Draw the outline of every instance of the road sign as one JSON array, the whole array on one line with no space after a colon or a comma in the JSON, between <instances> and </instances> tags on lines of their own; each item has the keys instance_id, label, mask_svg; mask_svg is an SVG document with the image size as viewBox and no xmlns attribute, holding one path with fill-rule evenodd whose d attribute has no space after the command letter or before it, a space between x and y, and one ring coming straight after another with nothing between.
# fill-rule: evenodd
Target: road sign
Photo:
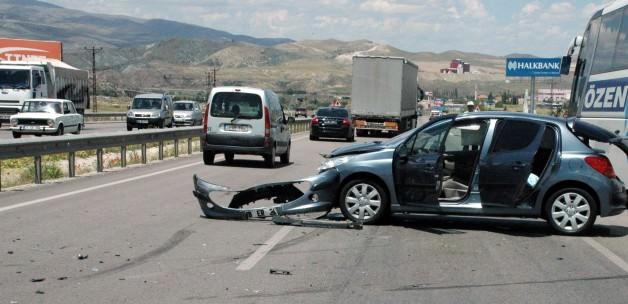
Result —
<instances>
[{"instance_id":1,"label":"road sign","mask_svg":"<svg viewBox=\"0 0 628 304\"><path fill-rule=\"evenodd\" d=\"M561 58L506 58L506 77L560 77Z\"/></svg>"}]
</instances>

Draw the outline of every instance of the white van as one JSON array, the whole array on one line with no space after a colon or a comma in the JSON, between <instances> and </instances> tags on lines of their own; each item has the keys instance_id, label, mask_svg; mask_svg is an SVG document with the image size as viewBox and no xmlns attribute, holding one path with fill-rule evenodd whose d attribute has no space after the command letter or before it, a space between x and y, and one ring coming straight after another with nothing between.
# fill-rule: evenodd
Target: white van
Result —
<instances>
[{"instance_id":1,"label":"white van","mask_svg":"<svg viewBox=\"0 0 628 304\"><path fill-rule=\"evenodd\" d=\"M224 152L226 163L232 162L235 154L250 154L263 156L268 167L275 167L276 156L280 156L281 163L289 164L291 140L286 118L277 95L270 90L245 87L217 87L212 90L208 100L204 122L204 128L203 159L205 164L209 165L213 164L215 155Z\"/></svg>"}]
</instances>

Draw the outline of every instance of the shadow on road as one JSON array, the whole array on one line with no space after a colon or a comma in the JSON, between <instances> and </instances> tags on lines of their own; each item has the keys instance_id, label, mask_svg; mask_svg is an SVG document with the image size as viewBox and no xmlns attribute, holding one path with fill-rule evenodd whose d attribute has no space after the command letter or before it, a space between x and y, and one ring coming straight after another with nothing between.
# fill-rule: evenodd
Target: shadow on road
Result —
<instances>
[{"instance_id":1,"label":"shadow on road","mask_svg":"<svg viewBox=\"0 0 628 304\"><path fill-rule=\"evenodd\" d=\"M501 218L469 217L457 216L422 215L394 215L389 223L394 226L399 226L403 227L440 235L451 234L465 234L465 230L482 231L486 231L514 236L533 237L545 237L557 234L544 220L533 219ZM596 224L588 236L613 238L628 236L628 227Z\"/></svg>"},{"instance_id":2,"label":"shadow on road","mask_svg":"<svg viewBox=\"0 0 628 304\"><path fill-rule=\"evenodd\" d=\"M227 167L248 168L254 168L274 170L292 165L293 163L291 162L287 164L283 164L277 161L275 168L268 168L262 158L260 160L240 159L235 159L230 163L224 160L215 163L214 165Z\"/></svg>"}]
</instances>

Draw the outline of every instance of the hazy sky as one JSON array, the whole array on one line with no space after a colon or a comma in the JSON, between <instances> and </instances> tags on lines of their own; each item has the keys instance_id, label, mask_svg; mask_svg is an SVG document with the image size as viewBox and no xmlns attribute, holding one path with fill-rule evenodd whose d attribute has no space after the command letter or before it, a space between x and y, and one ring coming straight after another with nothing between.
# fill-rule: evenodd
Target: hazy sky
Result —
<instances>
[{"instance_id":1,"label":"hazy sky","mask_svg":"<svg viewBox=\"0 0 628 304\"><path fill-rule=\"evenodd\" d=\"M51 3L67 7L92 12L127 15L143 18L161 18L204 26L239 34L244 34L259 37L285 37L297 40L334 38L344 40L366 39L391 45L409 51L431 51L440 52L453 49L503 55L511 53L530 53L543 56L561 56L566 50L571 39L582 32L590 16L608 0L549 1L545 0L425 0L421 1L399 0L308 0L159 0L143 1L121 0L46 0Z\"/></svg>"}]
</instances>

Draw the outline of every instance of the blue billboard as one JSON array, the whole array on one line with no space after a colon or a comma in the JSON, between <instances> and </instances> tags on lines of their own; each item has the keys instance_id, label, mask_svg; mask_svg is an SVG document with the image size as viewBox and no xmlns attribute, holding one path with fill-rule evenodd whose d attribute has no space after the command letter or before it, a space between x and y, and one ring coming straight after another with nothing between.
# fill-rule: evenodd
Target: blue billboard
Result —
<instances>
[{"instance_id":1,"label":"blue billboard","mask_svg":"<svg viewBox=\"0 0 628 304\"><path fill-rule=\"evenodd\" d=\"M560 77L561 58L506 58L506 77Z\"/></svg>"},{"instance_id":2,"label":"blue billboard","mask_svg":"<svg viewBox=\"0 0 628 304\"><path fill-rule=\"evenodd\" d=\"M593 81L589 81L587 85L587 90L584 99L584 103L582 111L593 112L625 112L628 116L628 108L626 105L628 98L628 78L621 78L617 79L612 79Z\"/></svg>"}]
</instances>

